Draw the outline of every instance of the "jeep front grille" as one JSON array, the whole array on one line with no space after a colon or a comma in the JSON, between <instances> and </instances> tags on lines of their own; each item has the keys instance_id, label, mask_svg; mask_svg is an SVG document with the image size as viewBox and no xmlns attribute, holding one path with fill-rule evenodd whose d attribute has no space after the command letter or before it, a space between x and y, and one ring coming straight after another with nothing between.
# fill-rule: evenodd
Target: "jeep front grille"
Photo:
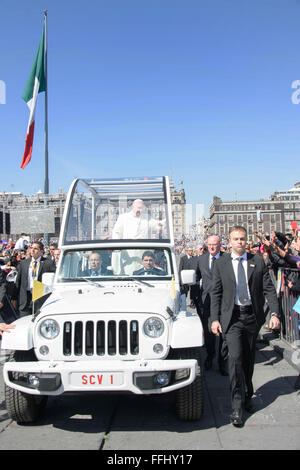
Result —
<instances>
[{"instance_id":1,"label":"jeep front grille","mask_svg":"<svg viewBox=\"0 0 300 470\"><path fill-rule=\"evenodd\" d=\"M107 321L89 321L85 322L81 321L69 322L71 321L64 322L63 331L63 356L70 356L72 355L79 356L85 355L90 356L96 355L100 356L129 355L138 355L139 351L139 328L138 321L134 320L129 322L125 320L117 321L113 320Z\"/></svg>"}]
</instances>

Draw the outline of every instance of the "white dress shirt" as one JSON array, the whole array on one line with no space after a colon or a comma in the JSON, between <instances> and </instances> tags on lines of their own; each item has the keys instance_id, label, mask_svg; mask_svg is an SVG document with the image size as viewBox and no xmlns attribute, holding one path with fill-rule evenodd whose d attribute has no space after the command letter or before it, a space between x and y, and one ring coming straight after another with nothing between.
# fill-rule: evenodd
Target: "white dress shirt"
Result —
<instances>
[{"instance_id":1,"label":"white dress shirt","mask_svg":"<svg viewBox=\"0 0 300 470\"><path fill-rule=\"evenodd\" d=\"M33 285L33 280L37 280L40 264L41 258L40 256L37 260L35 260L33 257L29 266L28 275L28 280L27 289L28 291L32 291ZM36 261L37 262L35 273L33 268L34 264L32 264Z\"/></svg>"},{"instance_id":2,"label":"white dress shirt","mask_svg":"<svg viewBox=\"0 0 300 470\"><path fill-rule=\"evenodd\" d=\"M248 281L247 264L247 255L246 251L242 257L242 265L244 269L246 277L247 283L247 290L249 299L245 304L241 304L238 297L238 267L240 256L233 253L231 253L232 263L236 281L236 285L235 304L238 305L245 305L243 306L251 305L251 297L249 289Z\"/></svg>"}]
</instances>

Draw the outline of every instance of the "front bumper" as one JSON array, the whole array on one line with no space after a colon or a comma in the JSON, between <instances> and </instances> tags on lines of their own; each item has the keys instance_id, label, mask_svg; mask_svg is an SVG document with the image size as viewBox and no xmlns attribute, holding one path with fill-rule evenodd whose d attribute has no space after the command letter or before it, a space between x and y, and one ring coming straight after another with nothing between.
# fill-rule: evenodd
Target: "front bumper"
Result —
<instances>
[{"instance_id":1,"label":"front bumper","mask_svg":"<svg viewBox=\"0 0 300 470\"><path fill-rule=\"evenodd\" d=\"M196 359L186 360L151 360L125 361L112 361L70 362L55 361L51 362L46 361L32 362L6 362L3 369L3 376L6 385L22 392L35 395L60 395L66 392L85 392L98 391L130 392L137 394L167 393L191 384L195 380L198 366ZM169 384L160 385L156 380L157 376L162 373L170 378Z\"/></svg>"}]
</instances>

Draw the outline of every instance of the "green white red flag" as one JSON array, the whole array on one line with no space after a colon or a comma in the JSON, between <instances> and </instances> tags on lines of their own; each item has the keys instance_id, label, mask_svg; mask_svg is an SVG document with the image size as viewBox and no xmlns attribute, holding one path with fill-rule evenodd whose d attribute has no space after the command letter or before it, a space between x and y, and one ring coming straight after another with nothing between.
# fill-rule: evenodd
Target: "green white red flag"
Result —
<instances>
[{"instance_id":1,"label":"green white red flag","mask_svg":"<svg viewBox=\"0 0 300 470\"><path fill-rule=\"evenodd\" d=\"M30 112L27 130L24 153L20 168L24 169L26 165L30 162L32 154L34 132L35 120L35 113L38 93L46 91L46 84L44 66L44 40L45 28L43 28L42 38L41 38L38 49L32 69L23 93L22 97L29 107Z\"/></svg>"}]
</instances>

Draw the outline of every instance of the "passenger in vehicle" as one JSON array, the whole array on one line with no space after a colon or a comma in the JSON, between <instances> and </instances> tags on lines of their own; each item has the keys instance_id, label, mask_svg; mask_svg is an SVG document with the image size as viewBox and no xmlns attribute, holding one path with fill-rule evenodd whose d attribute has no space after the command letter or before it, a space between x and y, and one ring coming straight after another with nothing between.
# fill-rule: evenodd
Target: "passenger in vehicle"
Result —
<instances>
[{"instance_id":1,"label":"passenger in vehicle","mask_svg":"<svg viewBox=\"0 0 300 470\"><path fill-rule=\"evenodd\" d=\"M146 275L163 276L167 274L164 270L161 269L154 266L154 263L155 259L154 254L150 251L145 251L142 256L142 263L143 267L142 268L138 270L133 272L133 275Z\"/></svg>"}]
</instances>

